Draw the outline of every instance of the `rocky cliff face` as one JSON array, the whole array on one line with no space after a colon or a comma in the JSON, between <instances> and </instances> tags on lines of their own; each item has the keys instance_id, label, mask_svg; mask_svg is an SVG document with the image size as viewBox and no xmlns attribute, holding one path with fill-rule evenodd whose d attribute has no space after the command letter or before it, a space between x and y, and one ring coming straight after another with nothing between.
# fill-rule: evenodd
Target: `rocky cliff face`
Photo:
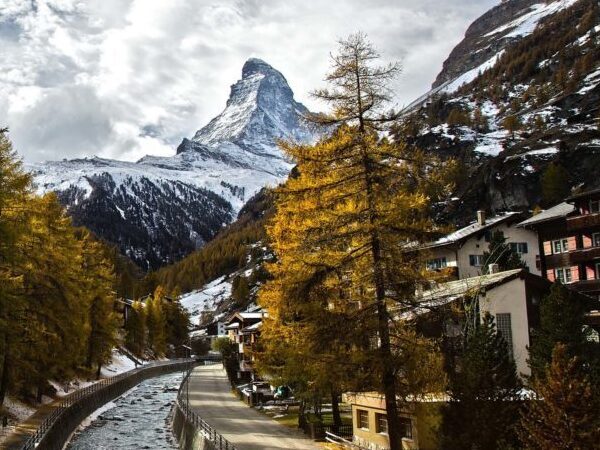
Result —
<instances>
[{"instance_id":1,"label":"rocky cliff face","mask_svg":"<svg viewBox=\"0 0 600 450\"><path fill-rule=\"evenodd\" d=\"M438 87L405 116L402 131L411 142L443 158L451 157L460 161L464 175L459 184L453 200L445 207L442 216L456 222L469 220L476 209L482 208L496 212L508 209L529 210L538 205L547 206L557 200L549 195L547 187L553 183L566 187L565 191L580 186L594 187L599 183L597 167L600 162L599 106L600 102L600 6L596 0L571 0L539 1L509 0L490 11L471 26L465 39L452 53L435 83Z\"/></svg>"},{"instance_id":2,"label":"rocky cliff face","mask_svg":"<svg viewBox=\"0 0 600 450\"><path fill-rule=\"evenodd\" d=\"M465 73L480 66L506 47L511 42L520 38L519 36L511 33L515 29L509 25L530 12L533 5L540 3L540 0L513 0L506 1L492 9L479 18L467 29L464 40L455 47L443 65L443 69L438 75L433 84L433 89L455 79ZM503 28L506 32L504 36L500 36L490 33L492 30Z\"/></svg>"},{"instance_id":3,"label":"rocky cliff face","mask_svg":"<svg viewBox=\"0 0 600 450\"><path fill-rule=\"evenodd\" d=\"M86 226L103 238L119 245L123 252L145 269L154 268L179 259L210 240L224 225L232 221L246 201L266 185L276 185L287 177L292 165L284 158L276 144L278 139L291 139L305 143L315 137L302 120L307 108L294 100L293 93L282 74L260 59L250 59L243 67L241 80L232 86L230 97L223 112L195 134L192 139L184 139L173 157L145 157L134 163L95 158L51 162L30 165L39 192L55 191L77 224Z\"/></svg>"}]
</instances>

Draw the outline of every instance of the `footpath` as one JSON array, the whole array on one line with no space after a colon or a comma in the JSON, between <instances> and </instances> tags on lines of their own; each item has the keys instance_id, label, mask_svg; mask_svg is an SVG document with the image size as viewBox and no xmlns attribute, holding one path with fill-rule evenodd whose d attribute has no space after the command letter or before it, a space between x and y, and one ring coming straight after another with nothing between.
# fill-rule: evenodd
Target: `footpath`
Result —
<instances>
[{"instance_id":1,"label":"footpath","mask_svg":"<svg viewBox=\"0 0 600 450\"><path fill-rule=\"evenodd\" d=\"M235 397L231 391L231 386L222 365L197 366L190 375L189 392L189 401L191 409L196 413L239 450L288 450L292 449L311 450L322 448L301 433L278 423L244 404Z\"/></svg>"}]
</instances>

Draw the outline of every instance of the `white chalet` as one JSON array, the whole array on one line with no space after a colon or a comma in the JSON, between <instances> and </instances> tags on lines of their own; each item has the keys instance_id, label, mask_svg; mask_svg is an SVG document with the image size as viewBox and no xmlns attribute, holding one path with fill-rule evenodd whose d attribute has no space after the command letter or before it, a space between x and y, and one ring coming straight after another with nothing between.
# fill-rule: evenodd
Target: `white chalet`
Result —
<instances>
[{"instance_id":1,"label":"white chalet","mask_svg":"<svg viewBox=\"0 0 600 450\"><path fill-rule=\"evenodd\" d=\"M503 233L507 243L519 254L531 273L540 275L539 262L539 250L537 233L515 226L522 220L519 212L509 212L487 218L484 211L478 211L477 220L469 225L443 237L422 247L427 253L427 265L430 270L437 270L454 267L456 278L461 279L475 277L481 275L484 266L493 263L493 261L484 262L484 252L489 251L489 243L493 234L498 231Z\"/></svg>"}]
</instances>

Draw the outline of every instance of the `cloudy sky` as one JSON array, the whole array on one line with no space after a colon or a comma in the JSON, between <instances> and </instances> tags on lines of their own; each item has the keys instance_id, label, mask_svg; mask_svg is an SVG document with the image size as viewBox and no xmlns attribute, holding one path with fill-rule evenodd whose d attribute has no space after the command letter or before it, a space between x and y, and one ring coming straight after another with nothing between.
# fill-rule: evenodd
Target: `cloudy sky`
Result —
<instances>
[{"instance_id":1,"label":"cloudy sky","mask_svg":"<svg viewBox=\"0 0 600 450\"><path fill-rule=\"evenodd\" d=\"M0 126L9 126L15 147L27 162L97 155L112 158L135 160L146 154L171 155L182 138L191 135L222 110L229 93L229 86L239 78L244 61L250 57L263 58L286 76L297 98L313 109L320 109L307 93L319 85L328 67L328 56L338 38L359 30L366 32L386 60L402 60L404 70L395 87L397 106L407 103L427 90L451 49L460 41L468 25L499 0L94 0L0 0Z\"/></svg>"}]
</instances>

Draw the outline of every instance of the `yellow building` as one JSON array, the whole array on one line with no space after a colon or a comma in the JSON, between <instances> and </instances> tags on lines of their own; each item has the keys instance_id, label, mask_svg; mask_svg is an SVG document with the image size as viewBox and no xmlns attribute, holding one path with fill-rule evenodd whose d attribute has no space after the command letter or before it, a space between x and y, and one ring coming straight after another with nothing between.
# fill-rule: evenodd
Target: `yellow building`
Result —
<instances>
[{"instance_id":1,"label":"yellow building","mask_svg":"<svg viewBox=\"0 0 600 450\"><path fill-rule=\"evenodd\" d=\"M344 396L344 401L352 406L353 429L353 442L361 447L371 450L389 450L389 441L387 423L387 417L385 407L385 396L376 392L369 392L365 393L346 393ZM399 420L402 427L403 440L403 449L410 450L419 448L418 443L417 419L414 413L414 407L409 410L401 411Z\"/></svg>"}]
</instances>

